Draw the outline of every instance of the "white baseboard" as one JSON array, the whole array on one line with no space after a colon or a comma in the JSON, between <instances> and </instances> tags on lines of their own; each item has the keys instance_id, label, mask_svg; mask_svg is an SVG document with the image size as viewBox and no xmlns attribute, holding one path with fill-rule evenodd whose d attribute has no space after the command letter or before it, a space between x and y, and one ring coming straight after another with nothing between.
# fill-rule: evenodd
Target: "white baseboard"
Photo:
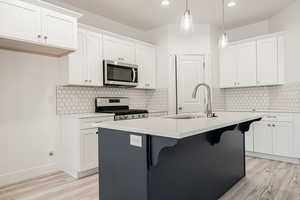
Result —
<instances>
[{"instance_id":1,"label":"white baseboard","mask_svg":"<svg viewBox=\"0 0 300 200\"><path fill-rule=\"evenodd\" d=\"M285 157L281 156L265 154L253 152L246 152L246 155L251 157L255 157L265 159L278 161L290 163L296 164L300 164L300 159L296 158Z\"/></svg>"},{"instance_id":2,"label":"white baseboard","mask_svg":"<svg viewBox=\"0 0 300 200\"><path fill-rule=\"evenodd\" d=\"M58 171L57 167L54 163L50 163L52 164L44 165L32 168L21 170L12 173L2 174L0 176L0 187L6 185L8 185L23 181L25 180L34 178L40 176Z\"/></svg>"}]
</instances>

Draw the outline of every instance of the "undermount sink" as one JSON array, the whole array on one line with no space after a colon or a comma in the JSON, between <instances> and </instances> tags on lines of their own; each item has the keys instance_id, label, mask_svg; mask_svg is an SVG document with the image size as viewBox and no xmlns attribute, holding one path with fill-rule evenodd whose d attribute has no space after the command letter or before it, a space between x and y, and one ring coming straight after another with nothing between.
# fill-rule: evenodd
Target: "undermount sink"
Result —
<instances>
[{"instance_id":1,"label":"undermount sink","mask_svg":"<svg viewBox=\"0 0 300 200\"><path fill-rule=\"evenodd\" d=\"M168 116L164 118L173 119L192 119L203 118L207 118L207 117L206 115L196 114L182 114L180 115Z\"/></svg>"}]
</instances>

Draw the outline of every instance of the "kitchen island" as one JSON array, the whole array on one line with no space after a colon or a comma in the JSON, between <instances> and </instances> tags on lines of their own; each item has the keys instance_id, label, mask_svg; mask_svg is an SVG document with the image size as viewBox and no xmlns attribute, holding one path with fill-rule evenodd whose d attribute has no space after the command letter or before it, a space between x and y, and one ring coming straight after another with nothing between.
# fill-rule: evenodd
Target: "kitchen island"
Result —
<instances>
[{"instance_id":1,"label":"kitchen island","mask_svg":"<svg viewBox=\"0 0 300 200\"><path fill-rule=\"evenodd\" d=\"M218 113L216 118L207 118L201 115L181 115L165 117L99 123L95 125L99 130L99 183L101 200L214 200L220 197L242 178L245 176L245 140L244 133L249 130L250 124L261 119L262 115L247 113Z\"/></svg>"}]
</instances>

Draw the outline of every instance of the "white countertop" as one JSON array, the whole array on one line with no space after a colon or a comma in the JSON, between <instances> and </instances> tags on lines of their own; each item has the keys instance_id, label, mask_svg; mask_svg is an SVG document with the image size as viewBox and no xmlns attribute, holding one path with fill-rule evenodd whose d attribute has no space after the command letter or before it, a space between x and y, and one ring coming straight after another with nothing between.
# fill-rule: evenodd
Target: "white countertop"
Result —
<instances>
[{"instance_id":1,"label":"white countertop","mask_svg":"<svg viewBox=\"0 0 300 200\"><path fill-rule=\"evenodd\" d=\"M232 125L256 119L264 116L256 113L248 113L226 112L216 112L218 117L214 118L207 118L185 119L171 119L164 117L158 117L130 120L107 122L97 124L93 125L98 128L104 128L124 131L157 136L179 139L199 134Z\"/></svg>"},{"instance_id":2,"label":"white countertop","mask_svg":"<svg viewBox=\"0 0 300 200\"><path fill-rule=\"evenodd\" d=\"M73 114L61 115L62 117L75 118L81 119L88 118L106 117L114 117L114 114L106 113L81 113L79 114Z\"/></svg>"}]
</instances>

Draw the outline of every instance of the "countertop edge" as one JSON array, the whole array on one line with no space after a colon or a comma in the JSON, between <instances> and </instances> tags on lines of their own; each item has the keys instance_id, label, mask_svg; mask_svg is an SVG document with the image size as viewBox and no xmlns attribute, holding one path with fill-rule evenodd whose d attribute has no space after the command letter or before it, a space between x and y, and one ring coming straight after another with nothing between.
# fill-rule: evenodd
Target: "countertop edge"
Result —
<instances>
[{"instance_id":1,"label":"countertop edge","mask_svg":"<svg viewBox=\"0 0 300 200\"><path fill-rule=\"evenodd\" d=\"M101 128L105 129L118 130L126 132L131 132L139 134L149 135L161 137L177 139L181 139L193 136L207 132L214 130L223 128L229 126L246 122L261 118L263 117L262 113L261 116L255 116L240 120L228 123L224 123L224 124L212 127L211 128L199 129L190 132L176 133L165 133L165 135L164 135L161 133L156 133L158 132L142 129L138 129L130 127L131 128L127 127L118 126L120 125L114 127L113 125L105 125L105 123L102 123L94 124L95 129L96 128Z\"/></svg>"}]
</instances>

